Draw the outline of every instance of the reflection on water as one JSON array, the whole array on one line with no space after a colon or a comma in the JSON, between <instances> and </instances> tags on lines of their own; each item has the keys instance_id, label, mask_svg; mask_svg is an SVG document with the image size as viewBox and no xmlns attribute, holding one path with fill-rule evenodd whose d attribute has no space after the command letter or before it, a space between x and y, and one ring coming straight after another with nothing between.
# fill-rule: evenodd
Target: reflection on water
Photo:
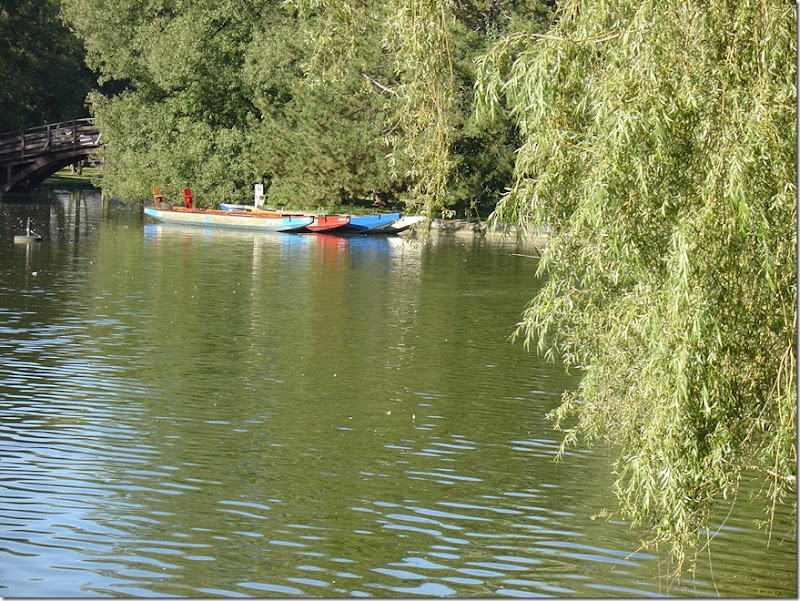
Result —
<instances>
[{"instance_id":1,"label":"reflection on water","mask_svg":"<svg viewBox=\"0 0 800 601\"><path fill-rule=\"evenodd\" d=\"M535 262L498 243L449 241L423 245L400 238L262 234L143 224L139 212L113 206L106 216L97 197L62 195L42 205L2 204L0 312L0 596L350 596L655 596L665 592L664 569L653 552L637 551L639 534L622 521L591 518L613 505L609 459L602 449L570 451L562 463L553 461L561 438L543 417L576 380L508 342L507 337L536 288ZM697 573L669 592L689 596L791 596L796 589L795 538L787 533L794 517L784 511L770 547L751 521L760 514L742 501L715 539L713 566L701 559ZM20 248L10 241L31 211L47 239L40 246Z\"/></svg>"}]
</instances>

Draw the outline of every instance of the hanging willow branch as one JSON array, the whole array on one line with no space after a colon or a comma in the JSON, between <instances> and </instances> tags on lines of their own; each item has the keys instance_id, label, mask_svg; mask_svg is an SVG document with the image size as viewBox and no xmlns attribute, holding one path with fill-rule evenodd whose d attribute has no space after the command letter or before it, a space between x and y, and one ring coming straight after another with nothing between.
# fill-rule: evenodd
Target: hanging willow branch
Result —
<instances>
[{"instance_id":1,"label":"hanging willow branch","mask_svg":"<svg viewBox=\"0 0 800 601\"><path fill-rule=\"evenodd\" d=\"M525 312L516 334L546 355L559 355L585 373L580 386L551 416L559 424L573 422L567 442L606 440L617 450L617 492L623 513L635 523L652 527L650 542L670 544L678 568L697 549L698 533L707 527L711 508L718 499L736 495L743 471L755 466L765 481L765 511L772 517L776 506L793 495L796 478L796 133L796 9L787 3L659 0L611 0L599 3L564 0L553 28L546 36L519 34L501 40L478 64L479 113L489 119L503 112L512 117L522 135L512 186L495 211L494 220L548 227L552 235L539 267L549 280Z\"/></svg>"},{"instance_id":2,"label":"hanging willow branch","mask_svg":"<svg viewBox=\"0 0 800 601\"><path fill-rule=\"evenodd\" d=\"M361 28L372 25L381 29L384 49L393 63L393 79L382 83L368 74L362 74L366 81L397 100L386 124L387 137L397 153L408 159L402 162L408 165L406 176L414 183L408 206L432 217L449 206L449 188L454 167L450 154L456 93L453 70L452 41L454 23L452 0L394 0L390 2L360 2L356 0L291 0L287 5L317 15L318 26L309 34L313 39L314 55L307 68L312 78L329 78L339 76L358 52L358 46L362 39Z\"/></svg>"}]
</instances>

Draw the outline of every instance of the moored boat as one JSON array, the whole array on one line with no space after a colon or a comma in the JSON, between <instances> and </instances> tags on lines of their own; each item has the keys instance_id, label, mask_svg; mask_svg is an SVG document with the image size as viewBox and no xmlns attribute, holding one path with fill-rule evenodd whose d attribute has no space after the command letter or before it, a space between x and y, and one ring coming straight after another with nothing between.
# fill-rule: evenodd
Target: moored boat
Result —
<instances>
[{"instance_id":1,"label":"moored boat","mask_svg":"<svg viewBox=\"0 0 800 601\"><path fill-rule=\"evenodd\" d=\"M350 217L345 215L339 215L333 214L329 215L314 215L314 220L311 225L305 227L307 230L313 232L329 232L343 228L348 225L350 221Z\"/></svg>"},{"instance_id":2,"label":"moored boat","mask_svg":"<svg viewBox=\"0 0 800 601\"><path fill-rule=\"evenodd\" d=\"M425 216L409 216L403 215L397 220L378 227L373 231L382 233L395 234L406 230L425 219Z\"/></svg>"},{"instance_id":3,"label":"moored boat","mask_svg":"<svg viewBox=\"0 0 800 601\"><path fill-rule=\"evenodd\" d=\"M323 215L327 218L345 218L349 220L346 224L335 225L336 232L365 234L368 233L396 233L409 227L423 218L416 216L409 216L404 224L391 228L403 217L402 213L377 213L366 215ZM268 213L274 214L314 216L318 221L314 222L318 229L306 228L310 231L321 231L325 229L330 230L334 228L327 227L318 219L322 216L311 213L279 211L258 208L253 205L223 204L219 206L225 211L237 212Z\"/></svg>"},{"instance_id":4,"label":"moored boat","mask_svg":"<svg viewBox=\"0 0 800 601\"><path fill-rule=\"evenodd\" d=\"M276 210L259 208L252 205L244 205L223 203L219 206L222 211L233 212L247 212L255 214L273 214L297 217L295 216L313 217L313 222L303 230L317 233L324 232L329 232L345 227L350 221L350 217L346 215L332 214L317 214L309 212L302 212L280 211Z\"/></svg>"},{"instance_id":5,"label":"moored boat","mask_svg":"<svg viewBox=\"0 0 800 601\"><path fill-rule=\"evenodd\" d=\"M308 216L287 216L274 213L255 213L243 211L232 211L197 209L189 209L178 207L170 209L161 209L146 207L143 212L150 217L163 222L197 226L279 232L293 232L298 231L312 224L315 218Z\"/></svg>"},{"instance_id":6,"label":"moored boat","mask_svg":"<svg viewBox=\"0 0 800 601\"><path fill-rule=\"evenodd\" d=\"M378 214L351 216L349 224L341 230L349 233L380 233L382 228L388 227L402 217L402 213L382 213Z\"/></svg>"}]
</instances>

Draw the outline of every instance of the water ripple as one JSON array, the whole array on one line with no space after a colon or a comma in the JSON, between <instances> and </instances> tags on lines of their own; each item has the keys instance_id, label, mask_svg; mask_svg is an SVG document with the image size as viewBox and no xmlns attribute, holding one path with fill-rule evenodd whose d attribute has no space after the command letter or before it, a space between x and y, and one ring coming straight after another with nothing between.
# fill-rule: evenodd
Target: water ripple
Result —
<instances>
[{"instance_id":1,"label":"water ripple","mask_svg":"<svg viewBox=\"0 0 800 601\"><path fill-rule=\"evenodd\" d=\"M0 246L0 354L0 595L41 597L86 596L137 597L339 597L652 596L662 593L657 556L639 552L637 533L621 522L590 519L612 502L609 459L601 452L568 450L565 462L555 463L561 439L544 417L577 380L505 340L535 285L534 268L493 249L439 245L411 248L392 240L267 236L142 226L138 212L120 222L97 213L95 234L50 243L25 254ZM792 592L796 579L794 536L779 528L769 552L756 550L752 525L730 518L717 536L719 565L701 566L694 580L674 590L689 597L713 594L715 585L735 594ZM68 212L57 227L74 236Z\"/></svg>"}]
</instances>

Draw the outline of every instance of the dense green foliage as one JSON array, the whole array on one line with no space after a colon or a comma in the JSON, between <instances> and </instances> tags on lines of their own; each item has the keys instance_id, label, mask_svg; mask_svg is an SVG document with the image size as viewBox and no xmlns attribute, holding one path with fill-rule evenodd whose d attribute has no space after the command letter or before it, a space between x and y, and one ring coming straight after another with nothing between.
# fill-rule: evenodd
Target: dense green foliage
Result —
<instances>
[{"instance_id":1,"label":"dense green foliage","mask_svg":"<svg viewBox=\"0 0 800 601\"><path fill-rule=\"evenodd\" d=\"M149 199L151 187L161 186L166 198L177 200L183 187L192 187L201 202L209 195L217 201L243 201L258 175L243 157L248 153L247 123L259 116L249 84L244 75L245 53L257 25L263 18L261 3L242 1L161 2L138 0L121 0L113 3L91 0L64 0L64 14L85 41L90 65L101 75L101 82L115 82L123 91L114 95L93 94L90 101L104 136L105 171L103 185L108 192L126 199Z\"/></svg>"},{"instance_id":2,"label":"dense green foliage","mask_svg":"<svg viewBox=\"0 0 800 601\"><path fill-rule=\"evenodd\" d=\"M265 182L269 204L311 208L349 203L402 205L434 215L443 209L485 218L494 207L511 176L516 131L506 123L486 127L473 118L474 59L500 31L516 27L542 27L548 13L537 0L488 3L473 0L457 7L449 2L333 2L261 0L190 1L178 0L62 0L65 16L86 43L89 63L107 84L114 83L121 93L91 95L92 108L104 133L106 169L103 185L107 192L132 200L149 199L151 186L160 186L168 199L178 199L181 187L192 187L201 206L249 199L255 182Z\"/></svg>"},{"instance_id":3,"label":"dense green foliage","mask_svg":"<svg viewBox=\"0 0 800 601\"><path fill-rule=\"evenodd\" d=\"M538 0L509 0L502 2L476 0L456 3L451 0L368 0L292 0L291 4L304 14L316 15L310 36L314 41L314 54L307 67L310 77L325 82L341 81L355 67L372 86L372 92L379 90L385 98L384 129L387 142L392 149L391 162L396 174L402 168L411 186L403 197L408 207L432 217L454 213L470 217L485 218L495 206L510 179L517 139L514 125L502 120L490 126L474 118L475 61L500 34L516 31L538 31L546 29L552 12L549 3ZM378 61L374 58L376 46L381 50Z\"/></svg>"},{"instance_id":4,"label":"dense green foliage","mask_svg":"<svg viewBox=\"0 0 800 601\"><path fill-rule=\"evenodd\" d=\"M381 133L384 108L380 98L369 93L355 60L345 77L323 83L307 80L305 65L311 57L306 20L298 15L283 11L274 14L264 34L249 47L246 74L252 86L261 117L253 122L250 137L254 150L252 163L260 171L269 175L271 185L267 191L270 204L296 206L301 202L309 207L328 206L342 202L388 200L394 198L405 184L392 176L386 156L390 150ZM379 61L381 56L373 54L363 60Z\"/></svg>"},{"instance_id":5,"label":"dense green foliage","mask_svg":"<svg viewBox=\"0 0 800 601\"><path fill-rule=\"evenodd\" d=\"M55 122L88 116L85 99L93 83L93 76L85 64L83 48L80 42L59 20L59 6L57 0L4 0L0 7L0 80L3 84L0 88L0 133Z\"/></svg>"},{"instance_id":6,"label":"dense green foliage","mask_svg":"<svg viewBox=\"0 0 800 601\"><path fill-rule=\"evenodd\" d=\"M585 372L579 389L553 414L559 424L571 424L568 440L606 440L617 449L618 494L624 514L654 529L652 540L670 543L679 569L707 526L714 500L735 496L742 478L761 477L768 514L796 488L796 30L795 7L788 3L749 1L610 0L593 2L561 1L556 23L547 34L506 36L482 59L479 89L484 114L511 114L522 135L512 189L497 207L494 218L548 228L551 237L540 267L548 282L526 310L517 334L546 354L558 355Z\"/></svg>"}]
</instances>

